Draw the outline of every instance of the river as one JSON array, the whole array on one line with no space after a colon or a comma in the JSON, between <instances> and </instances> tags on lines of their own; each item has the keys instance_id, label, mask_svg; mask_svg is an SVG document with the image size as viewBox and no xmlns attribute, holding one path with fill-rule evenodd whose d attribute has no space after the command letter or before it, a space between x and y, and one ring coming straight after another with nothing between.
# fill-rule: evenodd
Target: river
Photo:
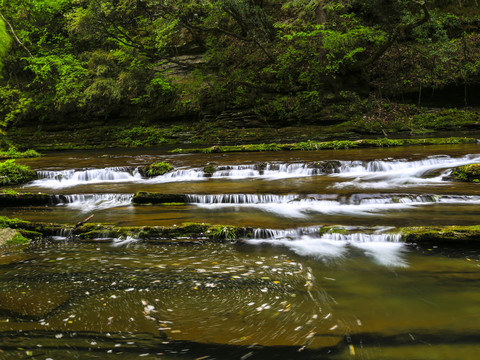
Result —
<instances>
[{"instance_id":1,"label":"river","mask_svg":"<svg viewBox=\"0 0 480 360\"><path fill-rule=\"evenodd\" d=\"M143 149L57 152L37 159L21 160L38 171L41 178L15 190L53 194L52 205L0 209L0 215L41 222L76 223L94 214L92 221L127 226L176 226L189 221L252 227L252 237L224 243L211 243L198 241L144 242L137 239L104 239L82 242L59 236L36 242L22 252L0 254L0 357L7 359L39 358L62 359L298 359L477 359L480 348L480 254L477 247L405 244L399 236L391 233L396 227L434 225L478 225L480 210L480 185L454 182L447 178L452 167L480 162L480 145L441 146L338 150L311 152L237 153L181 155L170 154L164 149ZM165 205L132 205L132 196L139 191L187 195L185 203ZM175 166L173 171L157 178L141 178L137 167L163 160ZM324 225L340 227L338 232L321 232ZM212 176L205 176L204 165L216 167Z\"/></svg>"}]
</instances>

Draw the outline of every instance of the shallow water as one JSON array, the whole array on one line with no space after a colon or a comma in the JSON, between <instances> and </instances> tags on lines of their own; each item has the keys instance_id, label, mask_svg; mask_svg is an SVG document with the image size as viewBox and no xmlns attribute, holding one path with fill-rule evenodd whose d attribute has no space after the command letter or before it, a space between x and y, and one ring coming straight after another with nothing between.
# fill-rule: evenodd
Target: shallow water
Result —
<instances>
[{"instance_id":1,"label":"shallow water","mask_svg":"<svg viewBox=\"0 0 480 360\"><path fill-rule=\"evenodd\" d=\"M62 172L62 178L46 173L43 179L19 189L65 196L50 206L0 209L2 215L37 221L76 223L94 213L94 221L128 225L170 225L193 221L254 227L254 238L223 244L178 241L170 244L124 239L101 239L88 242L68 241L61 237L38 242L18 254L2 253L0 259L0 357L7 359L39 358L118 359L321 359L476 359L479 351L480 325L480 251L476 248L417 247L385 232L393 227L416 225L477 225L480 212L480 185L450 182L446 177L453 166L480 161L480 145L462 145L309 152L173 155L157 150L112 150L107 154L91 151L47 154L44 158L25 161L40 171ZM167 206L133 205L129 201L136 191L154 191L172 194L189 194L188 204ZM168 161L188 174L171 182L168 177L146 180L135 174L135 167L157 161ZM318 229L325 224L346 226L347 233L319 235ZM197 176L208 162L225 168L212 177ZM322 173L314 164L338 159L341 165Z\"/></svg>"}]
</instances>

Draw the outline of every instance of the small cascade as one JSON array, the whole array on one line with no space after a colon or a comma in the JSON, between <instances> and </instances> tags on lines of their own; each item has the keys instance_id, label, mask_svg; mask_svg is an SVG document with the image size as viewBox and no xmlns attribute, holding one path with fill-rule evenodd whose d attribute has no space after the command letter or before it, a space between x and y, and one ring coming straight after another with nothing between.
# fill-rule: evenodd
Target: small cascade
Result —
<instances>
[{"instance_id":1,"label":"small cascade","mask_svg":"<svg viewBox=\"0 0 480 360\"><path fill-rule=\"evenodd\" d=\"M52 237L53 240L59 240L57 241L65 240L71 237L72 233L72 228L64 228L62 229L61 229L54 235Z\"/></svg>"},{"instance_id":2,"label":"small cascade","mask_svg":"<svg viewBox=\"0 0 480 360\"><path fill-rule=\"evenodd\" d=\"M276 229L268 229L260 228L252 230L252 238L257 240L260 239L293 239L298 238L304 236L316 237L320 237L322 226L315 226L311 227L302 227L294 229L284 229L280 230Z\"/></svg>"},{"instance_id":3,"label":"small cascade","mask_svg":"<svg viewBox=\"0 0 480 360\"><path fill-rule=\"evenodd\" d=\"M474 163L480 162L480 154L475 154L456 158L445 155L430 156L425 159L415 161L399 160L377 160L368 162L358 161L342 161L340 167L330 176L341 177L354 178L354 180L335 184L334 186L338 188L352 187L363 188L386 188L416 185L441 184L445 184L444 178L451 168Z\"/></svg>"},{"instance_id":4,"label":"small cascade","mask_svg":"<svg viewBox=\"0 0 480 360\"><path fill-rule=\"evenodd\" d=\"M258 194L218 194L214 195L185 195L187 203L211 209L220 208L231 208L236 211L243 207L247 207L282 216L302 218L311 214L340 215L365 216L377 215L383 212L407 209L416 206L426 206L436 204L456 204L463 205L480 203L480 196L444 195L435 195L425 194L421 195L413 194L356 194L348 195L326 194L288 195Z\"/></svg>"},{"instance_id":5,"label":"small cascade","mask_svg":"<svg viewBox=\"0 0 480 360\"><path fill-rule=\"evenodd\" d=\"M63 205L70 208L81 210L85 212L94 210L98 210L116 207L126 206L130 205L134 194L74 194L72 195L59 195L55 196L54 201L56 205Z\"/></svg>"},{"instance_id":6,"label":"small cascade","mask_svg":"<svg viewBox=\"0 0 480 360\"><path fill-rule=\"evenodd\" d=\"M141 177L137 170L129 167L109 167L111 168L97 169L84 169L80 170L72 169L60 171L37 171L39 179L29 184L32 186L38 186L55 189L60 188L71 187L84 184L102 183L109 182L126 182L139 180Z\"/></svg>"},{"instance_id":7,"label":"small cascade","mask_svg":"<svg viewBox=\"0 0 480 360\"><path fill-rule=\"evenodd\" d=\"M294 195L286 195L258 194L217 194L213 195L186 195L187 203L210 204L251 204L274 203L287 203L291 201L295 201L300 198L300 196Z\"/></svg>"},{"instance_id":8,"label":"small cascade","mask_svg":"<svg viewBox=\"0 0 480 360\"><path fill-rule=\"evenodd\" d=\"M360 251L366 256L371 258L377 263L384 266L393 267L405 267L407 265L402 256L406 249L400 234L396 234L384 233L380 230L374 233L360 232L344 228L342 232L337 233L333 232L322 233L321 227L313 227L309 228L292 229L284 230L262 229L253 230L253 239L245 240L245 242L252 245L259 245L282 246L290 249L299 255L304 256L313 257L322 260L337 260L346 258L348 251Z\"/></svg>"},{"instance_id":9,"label":"small cascade","mask_svg":"<svg viewBox=\"0 0 480 360\"><path fill-rule=\"evenodd\" d=\"M231 179L233 180L255 178L270 180L311 176L325 174L322 168L315 164L305 163L294 163L288 164L272 163L263 164L216 166L214 173L205 173L204 168L181 169L175 170L163 175L148 180L149 183L184 182L185 181L198 181L210 179Z\"/></svg>"}]
</instances>

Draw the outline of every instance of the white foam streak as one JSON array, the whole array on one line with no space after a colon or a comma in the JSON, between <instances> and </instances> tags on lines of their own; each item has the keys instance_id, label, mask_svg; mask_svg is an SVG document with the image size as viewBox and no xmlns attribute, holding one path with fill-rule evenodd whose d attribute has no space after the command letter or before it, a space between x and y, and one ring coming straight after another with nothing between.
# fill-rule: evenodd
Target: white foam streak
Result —
<instances>
[{"instance_id":1,"label":"white foam streak","mask_svg":"<svg viewBox=\"0 0 480 360\"><path fill-rule=\"evenodd\" d=\"M372 258L375 262L381 265L391 267L404 267L408 266L402 256L405 250L405 245L400 242L402 235L394 234L377 234L357 233L345 234L335 233L319 235L318 228L311 228L312 232L308 235L303 233L306 229L296 230L258 230L255 235L261 235L268 236L268 238L246 240L246 242L253 245L266 244L273 246L281 246L286 247L298 254L302 256L310 256L322 260L330 260L343 258L347 257L350 250L357 249L361 250L365 256Z\"/></svg>"},{"instance_id":2,"label":"white foam streak","mask_svg":"<svg viewBox=\"0 0 480 360\"><path fill-rule=\"evenodd\" d=\"M395 187L405 187L418 185L447 184L443 179L448 170L444 170L468 164L476 163L480 161L480 155L468 155L461 158L452 158L445 155L439 156L432 156L422 160L416 161L397 160L383 161L374 161L365 163L356 161L354 162L344 162L338 171L330 176L345 178L354 178L353 180L335 184L334 187L339 188L353 187L362 189L367 188L385 189ZM443 170L438 176L431 177L427 174Z\"/></svg>"},{"instance_id":3,"label":"white foam streak","mask_svg":"<svg viewBox=\"0 0 480 360\"><path fill-rule=\"evenodd\" d=\"M329 195L269 195L241 194L223 194L219 195L187 195L187 202L208 210L229 209L236 211L247 208L251 208L281 216L301 218L313 214L338 215L366 216L375 215L389 211L397 211L419 206L425 206L442 203L463 205L480 203L480 196L457 196L453 195L447 196L417 195L365 195L359 194L348 197Z\"/></svg>"}]
</instances>

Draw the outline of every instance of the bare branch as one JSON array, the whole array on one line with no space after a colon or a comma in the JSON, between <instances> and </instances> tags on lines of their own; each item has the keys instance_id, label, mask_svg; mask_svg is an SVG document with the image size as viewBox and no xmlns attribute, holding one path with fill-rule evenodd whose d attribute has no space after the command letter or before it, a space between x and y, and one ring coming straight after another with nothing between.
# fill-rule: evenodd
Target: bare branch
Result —
<instances>
[{"instance_id":1,"label":"bare branch","mask_svg":"<svg viewBox=\"0 0 480 360\"><path fill-rule=\"evenodd\" d=\"M15 32L13 27L8 20L4 17L2 13L0 11L0 16L8 25L11 31L11 32L16 40L27 52L31 58L35 58L34 57L27 47L26 47L18 37Z\"/></svg>"},{"instance_id":2,"label":"bare branch","mask_svg":"<svg viewBox=\"0 0 480 360\"><path fill-rule=\"evenodd\" d=\"M430 20L430 15L424 1L413 1L420 6L423 13L423 16L415 22L408 24L398 24L390 35L388 39L373 55L366 59L362 61L357 62L349 71L358 71L370 65L379 59L395 42L400 36L410 32L415 28L425 23Z\"/></svg>"}]
</instances>

